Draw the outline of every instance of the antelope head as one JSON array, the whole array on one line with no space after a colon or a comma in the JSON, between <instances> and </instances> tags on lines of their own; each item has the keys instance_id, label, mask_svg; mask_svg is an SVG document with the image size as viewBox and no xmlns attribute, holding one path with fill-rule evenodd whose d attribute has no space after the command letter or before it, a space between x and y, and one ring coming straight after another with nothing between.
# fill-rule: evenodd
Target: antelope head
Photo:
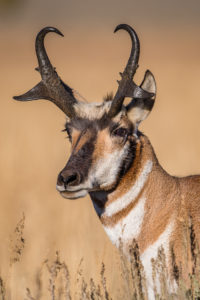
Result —
<instances>
[{"instance_id":1,"label":"antelope head","mask_svg":"<svg viewBox=\"0 0 200 300\"><path fill-rule=\"evenodd\" d=\"M52 32L63 35L58 29L51 27L46 27L39 32L36 38L36 50L39 66L37 69L40 72L42 79L36 86L23 95L14 97L15 100L24 101L43 99L49 100L58 106L66 115L67 119L65 129L68 135L71 145L71 155L66 165L59 174L57 182L57 189L63 197L70 199L74 199L82 197L89 193L97 191L111 191L116 187L120 180L126 173L134 159L136 144L140 142L140 133L137 126L146 118L153 107L156 93L156 84L153 76L151 72L147 70L144 76L142 83L138 86L133 81L133 77L137 69L140 50L140 44L136 32L129 26L125 24L121 24L116 27L115 32L121 29L126 30L130 35L132 42L132 47L129 59L123 73L120 73L121 79L115 96L100 103L88 103L81 98L76 91L71 88L61 80L51 63L47 55L44 45L44 39L47 33ZM125 105L124 101L126 97L130 98L129 104Z\"/></svg>"}]
</instances>

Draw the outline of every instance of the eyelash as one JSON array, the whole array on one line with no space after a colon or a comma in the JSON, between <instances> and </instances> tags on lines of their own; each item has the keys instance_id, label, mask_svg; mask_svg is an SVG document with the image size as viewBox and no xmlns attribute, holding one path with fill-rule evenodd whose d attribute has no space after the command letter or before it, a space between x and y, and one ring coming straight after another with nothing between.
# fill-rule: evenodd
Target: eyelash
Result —
<instances>
[{"instance_id":1,"label":"eyelash","mask_svg":"<svg viewBox=\"0 0 200 300\"><path fill-rule=\"evenodd\" d=\"M66 128L63 129L62 132L67 132L67 137L66 138L70 140L71 143L71 134L70 129L66 127Z\"/></svg>"},{"instance_id":2,"label":"eyelash","mask_svg":"<svg viewBox=\"0 0 200 300\"><path fill-rule=\"evenodd\" d=\"M113 131L113 135L121 137L126 137L128 133L127 129L121 127L119 128L118 128Z\"/></svg>"},{"instance_id":3,"label":"eyelash","mask_svg":"<svg viewBox=\"0 0 200 300\"><path fill-rule=\"evenodd\" d=\"M128 135L128 130L126 128L120 127L115 127L117 128L113 129L111 134L113 135L111 136L115 136L121 138L126 139Z\"/></svg>"}]
</instances>

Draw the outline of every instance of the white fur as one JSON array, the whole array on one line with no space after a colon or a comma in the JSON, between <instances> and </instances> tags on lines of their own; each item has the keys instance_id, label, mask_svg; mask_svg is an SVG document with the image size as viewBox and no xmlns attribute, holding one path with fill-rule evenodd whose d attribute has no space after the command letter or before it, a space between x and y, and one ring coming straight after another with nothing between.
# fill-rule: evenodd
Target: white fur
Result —
<instances>
[{"instance_id":1,"label":"white fur","mask_svg":"<svg viewBox=\"0 0 200 300\"><path fill-rule=\"evenodd\" d=\"M79 190L81 191L73 192L73 193L65 191L64 192L60 192L63 197L67 199L77 199L83 197L85 197L87 194L87 190Z\"/></svg>"},{"instance_id":2,"label":"white fur","mask_svg":"<svg viewBox=\"0 0 200 300\"><path fill-rule=\"evenodd\" d=\"M116 180L116 178L119 172L120 165L123 160L127 155L129 145L127 145L121 150L115 150L114 152L110 153L103 157L98 160L96 164L92 169L90 173L89 177L92 181L96 181L102 189L113 184Z\"/></svg>"},{"instance_id":3,"label":"white fur","mask_svg":"<svg viewBox=\"0 0 200 300\"><path fill-rule=\"evenodd\" d=\"M133 238L137 238L137 237L140 232L141 226L143 221L144 213L144 209L146 198L142 197L137 204L134 209L131 210L127 216L120 221L114 226L112 227L104 226L104 228L106 232L113 244L119 247L120 241L120 239L124 247L125 245L126 247L127 242L131 241ZM107 210L106 208L105 215L106 215Z\"/></svg>"},{"instance_id":4,"label":"white fur","mask_svg":"<svg viewBox=\"0 0 200 300\"><path fill-rule=\"evenodd\" d=\"M75 110L77 115L80 117L87 118L91 120L98 119L100 119L104 114L105 113L109 111L112 102L108 101L107 102L99 103L89 103L79 102L74 105Z\"/></svg>"},{"instance_id":5,"label":"white fur","mask_svg":"<svg viewBox=\"0 0 200 300\"><path fill-rule=\"evenodd\" d=\"M66 190L64 184L62 185L58 185L57 183L56 187L57 191L62 192L64 192Z\"/></svg>"},{"instance_id":6,"label":"white fur","mask_svg":"<svg viewBox=\"0 0 200 300\"><path fill-rule=\"evenodd\" d=\"M156 259L158 254L158 250L162 247L163 247L166 258L166 263L168 262L169 254L169 244L170 236L172 232L174 224L173 220L167 226L163 233L160 236L154 243L147 248L141 256L141 261L144 267L147 282L148 292L148 299L150 300L154 300L155 298L153 288L152 269L152 265L151 260L152 258ZM160 289L160 287L159 282L160 281L156 280L156 286L158 293Z\"/></svg>"},{"instance_id":7,"label":"white fur","mask_svg":"<svg viewBox=\"0 0 200 300\"><path fill-rule=\"evenodd\" d=\"M89 191L93 189L93 184L98 181L98 185L102 188L104 188L113 184L116 180L122 160L127 156L128 149L129 145L127 145L121 150L115 150L114 152L110 153L99 159L89 172L88 179L79 185L77 186L69 186L67 189L68 192L75 192L81 190L85 190ZM58 191L62 192L66 191L64 185L61 186L57 185L56 187Z\"/></svg>"},{"instance_id":8,"label":"white fur","mask_svg":"<svg viewBox=\"0 0 200 300\"><path fill-rule=\"evenodd\" d=\"M90 120L101 119L104 114L109 112L112 102L113 101L108 101L101 103L102 102L96 103L88 103L82 96L78 95L78 96L82 98L82 101L77 102L74 106L76 113L79 117L86 118ZM122 106L122 108L120 111L113 119L114 120L120 119L122 115L126 114L126 110L124 106Z\"/></svg>"},{"instance_id":9,"label":"white fur","mask_svg":"<svg viewBox=\"0 0 200 300\"><path fill-rule=\"evenodd\" d=\"M152 165L153 165L152 161L148 160L145 165L141 173L135 183L129 190L128 192L118 199L107 206L106 209L105 215L110 217L128 206L139 194L142 189L148 178L148 176L152 169Z\"/></svg>"}]
</instances>

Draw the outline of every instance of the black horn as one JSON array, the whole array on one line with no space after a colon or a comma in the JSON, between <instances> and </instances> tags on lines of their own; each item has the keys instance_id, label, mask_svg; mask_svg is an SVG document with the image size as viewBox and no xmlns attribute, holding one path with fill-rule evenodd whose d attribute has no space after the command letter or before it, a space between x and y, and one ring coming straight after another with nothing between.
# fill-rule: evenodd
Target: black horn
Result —
<instances>
[{"instance_id":1,"label":"black horn","mask_svg":"<svg viewBox=\"0 0 200 300\"><path fill-rule=\"evenodd\" d=\"M46 99L51 101L59 107L68 117L73 118L75 115L74 105L77 101L76 97L75 97L72 89L61 80L51 63L46 52L44 45L44 39L47 33L54 32L62 36L64 35L57 29L53 27L44 27L38 34L36 38L35 45L36 53L38 61L39 67L35 69L40 72L42 79L37 85L23 95L12 97L16 100L21 101L28 101L40 99Z\"/></svg>"},{"instance_id":2,"label":"black horn","mask_svg":"<svg viewBox=\"0 0 200 300\"><path fill-rule=\"evenodd\" d=\"M121 79L118 83L119 83L119 86L117 91L113 99L110 110L109 109L108 116L111 118L115 116L121 109L125 97L136 98L150 98L155 95L144 90L133 82L133 77L138 67L139 56L140 52L140 43L138 37L136 33L132 27L126 24L121 24L116 27L114 32L116 32L121 29L122 29L128 32L131 38L132 44L132 46L130 56L126 66L123 73L120 73Z\"/></svg>"}]
</instances>

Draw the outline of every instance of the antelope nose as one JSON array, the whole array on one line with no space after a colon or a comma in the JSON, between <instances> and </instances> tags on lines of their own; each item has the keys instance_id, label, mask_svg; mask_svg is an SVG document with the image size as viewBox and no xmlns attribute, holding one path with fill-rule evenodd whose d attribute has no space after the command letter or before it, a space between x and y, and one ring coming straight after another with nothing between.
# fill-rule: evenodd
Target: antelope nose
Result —
<instances>
[{"instance_id":1,"label":"antelope nose","mask_svg":"<svg viewBox=\"0 0 200 300\"><path fill-rule=\"evenodd\" d=\"M79 173L75 171L71 172L73 171L61 171L58 177L57 184L58 185L60 186L64 184L65 187L70 186L75 186L81 183L80 182L81 177Z\"/></svg>"}]
</instances>

